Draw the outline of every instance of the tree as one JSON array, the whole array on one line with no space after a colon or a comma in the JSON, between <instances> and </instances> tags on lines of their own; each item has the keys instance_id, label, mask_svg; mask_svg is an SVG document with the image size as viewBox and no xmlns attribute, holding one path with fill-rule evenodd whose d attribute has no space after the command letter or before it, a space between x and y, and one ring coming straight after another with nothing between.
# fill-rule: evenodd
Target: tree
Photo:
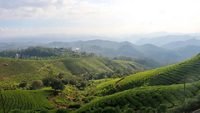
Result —
<instances>
[{"instance_id":1,"label":"tree","mask_svg":"<svg viewBox=\"0 0 200 113\"><path fill-rule=\"evenodd\" d=\"M55 79L54 79L51 84L52 89L57 90L63 90L65 87L61 80Z\"/></svg>"},{"instance_id":2,"label":"tree","mask_svg":"<svg viewBox=\"0 0 200 113\"><path fill-rule=\"evenodd\" d=\"M20 82L18 86L20 87L18 88L25 88L27 86L27 82L25 81L21 81L23 82Z\"/></svg>"},{"instance_id":3,"label":"tree","mask_svg":"<svg viewBox=\"0 0 200 113\"><path fill-rule=\"evenodd\" d=\"M40 80L37 80L33 81L31 85L31 89L35 90L38 89L42 88L43 86L43 82Z\"/></svg>"},{"instance_id":4,"label":"tree","mask_svg":"<svg viewBox=\"0 0 200 113\"><path fill-rule=\"evenodd\" d=\"M51 77L47 77L43 79L42 78L43 85L49 87L47 86L51 86L51 85L54 80L55 79Z\"/></svg>"}]
</instances>

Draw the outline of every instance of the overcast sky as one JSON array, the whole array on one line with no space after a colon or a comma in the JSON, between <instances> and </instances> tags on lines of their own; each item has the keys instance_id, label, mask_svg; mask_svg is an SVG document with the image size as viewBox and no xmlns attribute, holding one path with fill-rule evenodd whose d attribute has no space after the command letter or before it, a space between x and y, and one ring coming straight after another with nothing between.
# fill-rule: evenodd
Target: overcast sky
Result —
<instances>
[{"instance_id":1,"label":"overcast sky","mask_svg":"<svg viewBox=\"0 0 200 113\"><path fill-rule=\"evenodd\" d=\"M102 35L106 35L110 36L114 35L133 34L137 34L157 32L166 32L187 33L191 33L200 32L200 0L0 0L0 36L16 36L48 34L79 34Z\"/></svg>"}]
</instances>

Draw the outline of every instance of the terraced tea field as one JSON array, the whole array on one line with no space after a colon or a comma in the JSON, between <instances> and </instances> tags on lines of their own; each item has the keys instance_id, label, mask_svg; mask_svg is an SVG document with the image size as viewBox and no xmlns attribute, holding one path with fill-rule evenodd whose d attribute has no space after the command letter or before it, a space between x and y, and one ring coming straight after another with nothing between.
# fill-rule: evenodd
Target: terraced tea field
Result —
<instances>
[{"instance_id":1,"label":"terraced tea field","mask_svg":"<svg viewBox=\"0 0 200 113\"><path fill-rule=\"evenodd\" d=\"M120 79L116 81L107 81L107 83L103 83L104 85L100 84L97 88L98 88L98 92L97 93L105 95L114 93L115 92L121 91L125 90L142 86L149 86L162 85L166 85L177 84L187 82L192 82L200 80L200 55L196 56L191 59L184 62L168 66L159 68L156 69L143 72L142 72L125 77Z\"/></svg>"},{"instance_id":2,"label":"terraced tea field","mask_svg":"<svg viewBox=\"0 0 200 113\"><path fill-rule=\"evenodd\" d=\"M165 86L148 86L132 89L131 89L117 93L110 95L101 97L94 100L88 104L87 104L78 110L76 111L79 113L91 113L95 112L97 113L105 111L110 110L110 112L114 112L118 113L125 112L135 112L139 113L158 112L156 113L167 112L172 113L172 109L183 104L186 97L186 99L193 98L198 95L199 95L200 87L200 82L195 82L197 83L190 83L186 84L187 87L185 91L184 89L184 85L182 84L173 85Z\"/></svg>"},{"instance_id":3,"label":"terraced tea field","mask_svg":"<svg viewBox=\"0 0 200 113\"><path fill-rule=\"evenodd\" d=\"M26 110L31 110L35 111L43 109L53 109L53 105L49 102L47 98L49 94L49 91L47 90L39 90L35 91L25 90L7 90L5 91L1 91L1 94L3 98L1 98L0 111L0 113L3 113L3 107L6 112L6 113L10 111L15 109Z\"/></svg>"}]
</instances>

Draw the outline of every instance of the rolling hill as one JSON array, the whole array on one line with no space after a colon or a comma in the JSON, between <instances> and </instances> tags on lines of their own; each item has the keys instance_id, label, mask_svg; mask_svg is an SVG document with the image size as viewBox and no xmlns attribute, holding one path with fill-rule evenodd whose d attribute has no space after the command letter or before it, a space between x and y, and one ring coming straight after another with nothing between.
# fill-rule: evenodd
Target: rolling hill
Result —
<instances>
[{"instance_id":1,"label":"rolling hill","mask_svg":"<svg viewBox=\"0 0 200 113\"><path fill-rule=\"evenodd\" d=\"M83 77L87 78L91 75L95 78L101 78L100 75L106 75L107 72L111 75L116 75L123 74L121 75L132 73L139 71L144 70L143 66L134 62L130 61L114 60L110 60L105 58L97 57L88 57L76 58L72 58L68 57L70 58L49 59L45 60L23 59L1 58L0 59L0 85L5 84L15 84L20 82L21 81L29 81L38 80L48 76L55 76L59 74L60 73L64 73L65 77L66 78L70 78L77 77L81 78Z\"/></svg>"},{"instance_id":2,"label":"rolling hill","mask_svg":"<svg viewBox=\"0 0 200 113\"><path fill-rule=\"evenodd\" d=\"M80 113L103 113L107 112L112 113L123 113L121 112L130 113L180 113L182 109L183 110L182 112L187 110L187 111L191 112L193 110L197 109L200 105L195 103L200 101L200 99L195 99L200 97L199 93L200 89L200 82L196 82L194 83L186 84L186 88L184 91L184 85L182 84L178 84L166 86L146 86L138 88L131 89L124 91L112 94L112 95L105 96L97 98L82 107L75 112ZM187 101L185 100L190 101L191 105L197 104L194 106L192 106L184 104ZM181 107L184 106L184 108Z\"/></svg>"},{"instance_id":3,"label":"rolling hill","mask_svg":"<svg viewBox=\"0 0 200 113\"><path fill-rule=\"evenodd\" d=\"M98 97L87 104L84 105L79 109L75 112L81 113L94 112L99 113L103 112L116 113L126 112L127 113L133 112L140 113L148 113L152 112L165 113L170 113L191 112L199 108L200 96L200 54L192 58L183 62L172 65L159 68L152 70L147 71L120 78L113 79L105 81L100 83L95 86L96 94Z\"/></svg>"},{"instance_id":4,"label":"rolling hill","mask_svg":"<svg viewBox=\"0 0 200 113\"><path fill-rule=\"evenodd\" d=\"M147 71L134 74L129 76L118 78L98 80L93 80L95 85L86 87L86 89L79 91L77 88L75 93L72 89L66 89L65 94L69 96L76 93L77 97L81 92L81 101L80 108L73 109L71 112L76 113L103 113L107 112L112 113L119 113L124 112L128 113L132 112L141 113L157 112L162 113L180 113L180 111L186 111L190 112L195 110L199 108L200 96L200 73L200 54L192 58L183 62ZM127 65L127 61L108 61L104 59L94 57L93 60L90 56L90 58L75 58L48 60L38 60L41 63L37 63L37 60L25 60L7 59L1 59L1 63L7 61L6 63L2 63L1 66L7 66L11 69L12 68L8 66L16 65L13 67L19 67L15 70L21 70L19 73L25 73L27 70L27 73L34 68L33 63L37 67L45 67L44 64L52 64L54 71L59 70L55 67L57 66L61 67L59 71L63 68L63 70L66 69L70 72L68 76L73 76L72 72L73 72L80 76L76 69L74 70L69 68L76 64L75 59L79 65L76 65L77 68L82 67L84 64L84 69L95 67L94 69L90 70L91 72L96 71L112 71L112 67L105 67L106 63L118 62L122 66ZM51 103L47 99L48 92L45 90L37 90L33 91L27 90L7 90L2 92L3 95L9 95L4 97L9 102L15 100L19 103L23 104L18 105L14 102L11 107L7 106L6 110L12 110L16 108L21 108L26 111L35 110L39 108L48 108L49 110L53 109ZM64 102L65 98L71 98L59 95L61 96L56 98L58 102L69 104L68 103L69 100L65 101ZM39 95L37 96L42 102L38 105L35 104L36 99L33 101L31 96L27 95ZM24 62L21 64L27 68L23 69L20 69L20 62ZM9 72L10 79L13 76L11 72L5 70L1 72ZM32 65L26 65L33 61ZM84 101L88 98L92 99L88 101ZM67 66L64 62L70 63ZM92 62L90 67L88 63ZM82 62L87 62L86 65ZM81 74L85 71L80 71ZM24 74L23 77L27 77ZM17 80L15 77L13 80ZM32 78L29 76L30 79L34 79ZM81 70L81 68L77 70Z\"/></svg>"},{"instance_id":5,"label":"rolling hill","mask_svg":"<svg viewBox=\"0 0 200 113\"><path fill-rule=\"evenodd\" d=\"M176 49L185 47L190 46L200 46L200 40L196 39L197 38L194 38L190 39L182 41L176 41L169 43L166 44L161 47L171 49Z\"/></svg>"},{"instance_id":6,"label":"rolling hill","mask_svg":"<svg viewBox=\"0 0 200 113\"><path fill-rule=\"evenodd\" d=\"M179 56L176 52L160 47L150 44L140 45L136 45L126 41L124 42L117 42L105 40L87 40L89 41L84 41L66 42L53 42L43 46L49 47L53 47L72 48L78 48L81 50L79 51L84 51L88 53L94 53L101 56L112 57L110 58L122 56L131 57L137 59L148 59L152 60L159 65L165 65L173 63L180 61Z\"/></svg>"},{"instance_id":7,"label":"rolling hill","mask_svg":"<svg viewBox=\"0 0 200 113\"><path fill-rule=\"evenodd\" d=\"M152 40L155 40L156 44L152 43L151 39L142 45L139 45L139 43L134 44L127 41L122 42L118 42L106 40L98 40L100 39L94 40L81 41L67 42L52 42L45 44L37 43L39 44L30 44L26 43L26 45L18 43L13 44L17 47L14 48L19 48L19 50L33 46L38 46L50 48L54 49L54 51L47 51L51 56L56 56L61 53L56 53L59 51L55 49L58 48L72 48L72 50L74 50L78 49L79 52L82 52L93 53L100 56L109 57L111 58L123 56L130 57L136 59L145 59L154 61L155 64L157 64L157 67L161 66L175 63L186 59L191 57L195 55L199 52L199 40L193 38L193 37L185 35L182 36L176 35L172 36L168 36L159 38L152 38ZM8 56L9 53L5 52L4 53L0 52L0 56ZM12 43L2 43L2 46L7 46L12 47L8 45L13 45ZM23 53L29 52L31 51L30 47L29 50L21 51ZM170 37L169 41L165 42L164 39L168 38ZM164 45L160 45L156 43L163 43L161 42L165 43ZM1 47L3 48L0 51L6 50L5 47ZM42 52L46 52L46 50L45 51L43 50ZM27 57L26 53L24 56ZM41 55L37 54L40 56L43 54L41 53ZM56 54L52 53L55 52ZM15 55L14 53L12 56ZM185 39L182 38L185 37ZM23 45L23 47L20 46ZM192 48L189 47L192 46ZM32 51L33 53L33 48ZM67 49L62 49L65 50Z\"/></svg>"},{"instance_id":8,"label":"rolling hill","mask_svg":"<svg viewBox=\"0 0 200 113\"><path fill-rule=\"evenodd\" d=\"M142 72L137 72L145 69L141 62L145 61L135 61L128 57L118 57L111 60L111 59L100 57L93 55L82 54L78 52L72 55L71 53L66 56L58 57L46 57L45 54L41 56L32 58L36 54L21 59L7 58L0 58L0 88L5 88L0 93L5 100L6 105L7 105L5 109L8 111L16 109L20 109L25 112L38 111L44 109L49 110L53 112L62 108L66 109L73 113L107 113L119 113L123 112L128 113L132 112L141 113L148 113L152 112L165 113L179 113L185 111L190 112L200 108L200 54L197 55L188 60L179 63ZM84 87L79 89L76 85L70 84L66 84L64 90L59 92L57 96L52 96L54 90L49 91L43 89L37 90L29 90L21 88L5 89L6 85L12 87L17 85L22 81L27 81L29 85L33 80L40 80L46 77L55 77L61 73L64 73L64 78L69 79L74 78L86 80L87 84ZM127 43L122 46L123 49L131 46ZM145 45L144 48L149 48L153 45ZM2 111L4 106L0 105L0 112ZM157 49L151 50L151 51L156 53ZM53 97L49 100L49 94ZM33 99L36 95L37 98ZM124 54L128 51L124 51ZM136 73L131 75L130 73ZM38 104L37 102L42 102Z\"/></svg>"},{"instance_id":9,"label":"rolling hill","mask_svg":"<svg viewBox=\"0 0 200 113\"><path fill-rule=\"evenodd\" d=\"M188 82L192 82L200 80L200 55L198 55L196 56L183 62L168 66L155 69L147 71L134 74L120 79L120 80L109 82L107 85L105 82L102 88L101 83L98 90L100 94L112 94L112 93L121 91L134 88L146 85L145 86L165 85L177 84L185 82L184 81Z\"/></svg>"}]
</instances>

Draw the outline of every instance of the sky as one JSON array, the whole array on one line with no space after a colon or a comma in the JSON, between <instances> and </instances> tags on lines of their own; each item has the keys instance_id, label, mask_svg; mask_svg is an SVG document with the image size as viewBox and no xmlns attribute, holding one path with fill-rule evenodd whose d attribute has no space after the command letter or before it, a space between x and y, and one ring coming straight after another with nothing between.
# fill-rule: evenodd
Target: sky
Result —
<instances>
[{"instance_id":1,"label":"sky","mask_svg":"<svg viewBox=\"0 0 200 113\"><path fill-rule=\"evenodd\" d=\"M141 34L157 32L189 33L195 33L200 32L200 0L0 0L0 37L30 36L46 34L81 34L115 36L119 35L132 34Z\"/></svg>"}]
</instances>

